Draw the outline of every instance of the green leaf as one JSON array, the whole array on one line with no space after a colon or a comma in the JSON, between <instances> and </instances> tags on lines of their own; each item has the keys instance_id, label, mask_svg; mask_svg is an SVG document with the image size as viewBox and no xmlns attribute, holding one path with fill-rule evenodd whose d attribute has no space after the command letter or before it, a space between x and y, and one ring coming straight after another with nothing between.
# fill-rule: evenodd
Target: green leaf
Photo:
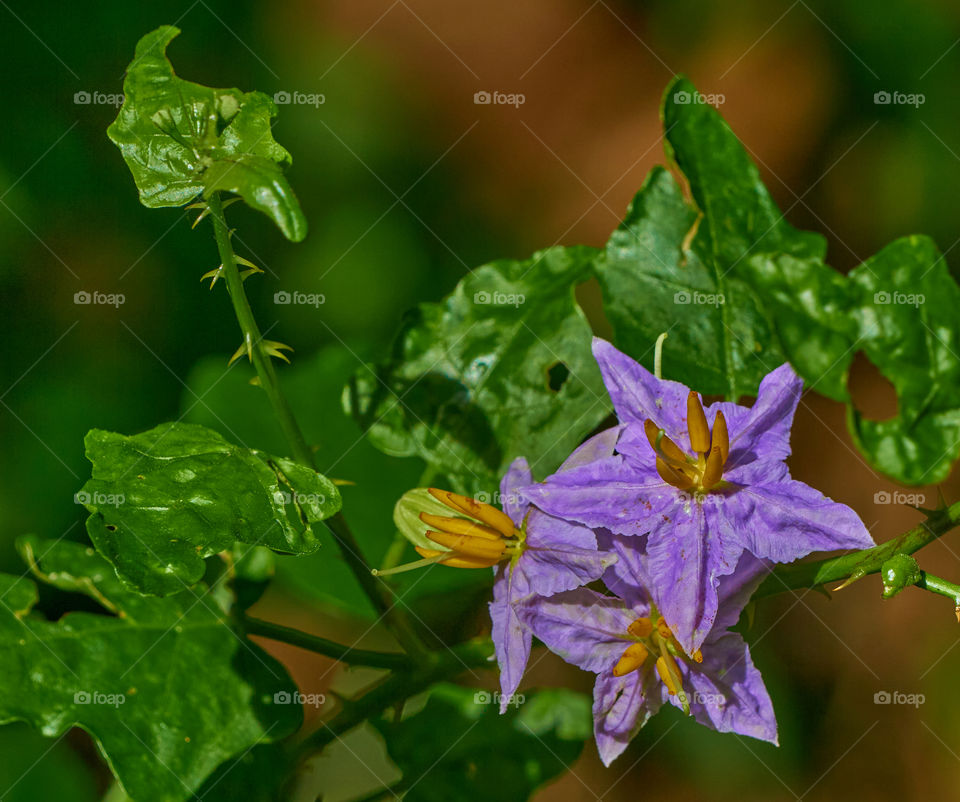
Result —
<instances>
[{"instance_id":1,"label":"green leaf","mask_svg":"<svg viewBox=\"0 0 960 802\"><path fill-rule=\"evenodd\" d=\"M296 554L312 553L320 544L311 526L339 511L341 504L340 495L332 481L290 460L233 445L215 432L194 424L168 423L132 437L94 429L85 438L87 456L93 465L92 477L76 497L91 511L86 528L97 549L108 559L122 578L142 593L167 595L178 592L203 578L205 558L233 547L235 542Z\"/></svg>"},{"instance_id":2,"label":"green leaf","mask_svg":"<svg viewBox=\"0 0 960 802\"><path fill-rule=\"evenodd\" d=\"M400 785L408 802L444 802L453 798L465 802L495 799L504 802L527 800L537 788L567 770L579 756L592 731L591 701L581 694L561 689L538 692L528 698L516 695L518 704L501 717L492 693L442 683L434 687L423 710L397 723L387 717L372 722L384 737L391 758L404 774Z\"/></svg>"},{"instance_id":3,"label":"green leaf","mask_svg":"<svg viewBox=\"0 0 960 802\"><path fill-rule=\"evenodd\" d=\"M596 268L616 345L651 368L656 336L669 331L663 352L663 374L705 392L734 398L755 392L762 376L789 360L812 389L849 404L848 372L855 353L861 349L898 390L899 415L887 421L866 421L851 406L848 417L855 440L874 466L906 483L931 483L944 479L960 450L960 323L957 313L960 291L932 242L919 236L896 241L845 277L826 264L824 238L789 227L768 193L750 156L714 108L692 100L699 96L691 82L679 77L666 89L663 111L668 153L688 184L690 198L668 171L655 167L631 205L625 220L613 235Z\"/></svg>"},{"instance_id":4,"label":"green leaf","mask_svg":"<svg viewBox=\"0 0 960 802\"><path fill-rule=\"evenodd\" d=\"M212 601L204 586L162 599L142 596L127 590L104 560L89 547L65 541L44 541L28 536L17 544L37 578L47 585L85 595L102 607L101 612L71 611L54 623L32 609L37 602L37 584L29 579L0 574L0 675L0 721L27 721L49 737L57 737L75 725L93 736L129 796L139 802L176 802L189 799L219 765L259 743L275 741L294 732L303 721L300 705L273 705L274 694L293 694L296 688L280 664L235 632L221 607Z\"/></svg>"},{"instance_id":5,"label":"green leaf","mask_svg":"<svg viewBox=\"0 0 960 802\"><path fill-rule=\"evenodd\" d=\"M205 197L216 191L238 192L249 205L270 217L288 239L300 242L307 233L306 219L282 171L291 164L291 155L272 138L271 121L277 114L275 103L263 93L205 87L177 77L166 55L166 47L180 32L175 26L162 26L140 39L124 81L124 101L117 118L107 131L110 138L120 149L140 192L141 203L150 207L182 206L203 192Z\"/></svg>"},{"instance_id":6,"label":"green leaf","mask_svg":"<svg viewBox=\"0 0 960 802\"><path fill-rule=\"evenodd\" d=\"M595 249L554 247L523 261L500 260L472 271L442 303L420 305L407 318L395 342L393 357L383 365L359 370L344 395L345 406L368 432L371 442L387 454L420 457L464 494L493 490L512 459L525 455L540 475L552 471L607 413L610 405L591 351L591 328L574 298L574 287L590 276Z\"/></svg>"}]
</instances>

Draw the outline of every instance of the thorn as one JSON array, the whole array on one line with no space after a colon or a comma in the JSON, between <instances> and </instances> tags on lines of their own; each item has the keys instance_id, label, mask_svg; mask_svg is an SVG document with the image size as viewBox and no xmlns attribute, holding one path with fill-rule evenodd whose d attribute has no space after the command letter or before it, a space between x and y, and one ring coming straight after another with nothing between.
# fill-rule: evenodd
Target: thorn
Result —
<instances>
[{"instance_id":1,"label":"thorn","mask_svg":"<svg viewBox=\"0 0 960 802\"><path fill-rule=\"evenodd\" d=\"M259 376L255 375L250 379L249 383L253 386L261 386Z\"/></svg>"},{"instance_id":2,"label":"thorn","mask_svg":"<svg viewBox=\"0 0 960 802\"><path fill-rule=\"evenodd\" d=\"M282 352L285 350L292 352L295 350L290 346L276 341L263 340L262 343L268 355L281 359L289 364L291 360Z\"/></svg>"},{"instance_id":3,"label":"thorn","mask_svg":"<svg viewBox=\"0 0 960 802\"><path fill-rule=\"evenodd\" d=\"M209 289L213 290L212 289L216 282L220 278L222 271L223 265L221 264L216 269L209 271L202 276L200 280L202 281L210 277L211 281Z\"/></svg>"},{"instance_id":4,"label":"thorn","mask_svg":"<svg viewBox=\"0 0 960 802\"><path fill-rule=\"evenodd\" d=\"M248 341L244 341L232 356L228 362L228 367L230 366L242 356L246 353L247 357L252 360L252 350Z\"/></svg>"},{"instance_id":5,"label":"thorn","mask_svg":"<svg viewBox=\"0 0 960 802\"><path fill-rule=\"evenodd\" d=\"M856 569L842 584L833 589L834 592L839 591L851 585L866 575L864 569Z\"/></svg>"}]
</instances>

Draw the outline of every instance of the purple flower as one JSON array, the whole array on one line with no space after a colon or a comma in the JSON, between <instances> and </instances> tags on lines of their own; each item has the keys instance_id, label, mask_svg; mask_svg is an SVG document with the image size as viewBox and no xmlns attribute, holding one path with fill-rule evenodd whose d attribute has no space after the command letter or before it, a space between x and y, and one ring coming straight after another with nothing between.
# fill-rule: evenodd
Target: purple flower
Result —
<instances>
[{"instance_id":1,"label":"purple flower","mask_svg":"<svg viewBox=\"0 0 960 802\"><path fill-rule=\"evenodd\" d=\"M736 572L721 579L718 590L719 608L715 625L692 657L686 654L650 597L649 559L636 546L636 537L611 536L609 545L620 559L604 576L605 583L619 595L608 596L583 588L547 597L530 597L518 607L518 616L547 647L567 661L597 675L594 691L594 732L600 756L606 766L622 753L639 729L666 701L688 712L699 722L720 732L734 732L777 744L777 726L770 698L742 637L729 631L765 572L763 563L746 557Z\"/></svg>"},{"instance_id":2,"label":"purple flower","mask_svg":"<svg viewBox=\"0 0 960 802\"><path fill-rule=\"evenodd\" d=\"M787 363L767 375L760 384L757 400L751 408L718 401L704 410L697 394L677 382L661 380L603 340L595 339L593 349L621 425L615 451L565 470L522 490L523 496L545 513L623 535L647 535L644 547L649 563L651 597L688 655L700 648L717 621L720 579L733 573L744 551L770 563L788 562L815 551L871 547L874 542L855 512L790 477L784 460L789 454L790 427L802 390L802 381Z\"/></svg>"},{"instance_id":3,"label":"purple flower","mask_svg":"<svg viewBox=\"0 0 960 802\"><path fill-rule=\"evenodd\" d=\"M523 600L538 596L548 596L580 587L599 578L616 559L611 553L600 553L594 532L582 525L549 515L533 506L518 491L532 483L531 472L524 457L514 461L501 481L501 498L504 511L515 524L517 543L509 553L510 557L496 566L492 601L489 606L492 624L492 637L501 674L501 712L505 711L520 682L530 655L532 637L528 629L517 616L516 609ZM611 452L619 430L611 429L592 438L575 450L561 467L560 472L592 461Z\"/></svg>"}]
</instances>

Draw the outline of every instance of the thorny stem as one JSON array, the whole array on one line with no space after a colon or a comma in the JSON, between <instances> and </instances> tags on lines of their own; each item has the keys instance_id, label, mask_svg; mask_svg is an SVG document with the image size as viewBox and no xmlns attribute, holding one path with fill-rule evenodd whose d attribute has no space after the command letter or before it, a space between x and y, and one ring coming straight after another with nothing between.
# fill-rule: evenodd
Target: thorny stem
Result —
<instances>
[{"instance_id":1,"label":"thorny stem","mask_svg":"<svg viewBox=\"0 0 960 802\"><path fill-rule=\"evenodd\" d=\"M207 199L222 267L222 272L248 354L296 460L311 469L316 470L315 456L307 443L288 403L280 388L275 369L268 353L245 292L230 239L230 232L225 219L222 203L218 193L214 193ZM345 518L340 512L325 521L354 577L385 621L405 651L414 654L422 654L426 649L401 608L395 605L396 600L390 588L371 574Z\"/></svg>"},{"instance_id":2,"label":"thorny stem","mask_svg":"<svg viewBox=\"0 0 960 802\"><path fill-rule=\"evenodd\" d=\"M293 628L245 615L241 623L245 634L259 636L296 646L338 660L347 664L395 670L409 669L412 665L410 659L402 653L387 653L354 648Z\"/></svg>"},{"instance_id":3,"label":"thorny stem","mask_svg":"<svg viewBox=\"0 0 960 802\"><path fill-rule=\"evenodd\" d=\"M960 523L960 501L949 506L931 513L928 518L916 527L903 534L875 547L823 560L782 566L773 571L760 586L752 598L757 599L785 591L812 588L825 584L859 578L869 574L878 573L885 562L896 554L912 554L940 537ZM932 583L935 577L927 577L916 584L920 587L938 593L942 591ZM957 599L952 592L942 594Z\"/></svg>"}]
</instances>

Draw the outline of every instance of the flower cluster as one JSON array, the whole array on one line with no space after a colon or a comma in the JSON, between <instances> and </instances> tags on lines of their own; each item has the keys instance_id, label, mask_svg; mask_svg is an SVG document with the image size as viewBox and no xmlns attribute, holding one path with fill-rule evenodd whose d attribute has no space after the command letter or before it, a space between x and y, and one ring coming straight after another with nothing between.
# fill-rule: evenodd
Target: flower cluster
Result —
<instances>
[{"instance_id":1,"label":"flower cluster","mask_svg":"<svg viewBox=\"0 0 960 802\"><path fill-rule=\"evenodd\" d=\"M504 510L444 491L411 491L397 504L397 522L413 539L425 561L463 567L494 567L496 577L490 615L504 699L515 693L527 663L534 636L567 661L597 675L594 706L595 736L602 760L609 765L664 702L672 703L709 727L777 742L777 729L771 702L743 638L731 631L753 591L775 563L790 562L811 552L872 547L872 539L855 512L788 476L789 432L803 383L786 363L765 377L751 408L723 401L704 407L698 394L680 384L658 378L605 341L597 339L593 348L620 424L583 443L554 474L536 483L524 458L515 460L500 484Z\"/></svg>"}]
</instances>

